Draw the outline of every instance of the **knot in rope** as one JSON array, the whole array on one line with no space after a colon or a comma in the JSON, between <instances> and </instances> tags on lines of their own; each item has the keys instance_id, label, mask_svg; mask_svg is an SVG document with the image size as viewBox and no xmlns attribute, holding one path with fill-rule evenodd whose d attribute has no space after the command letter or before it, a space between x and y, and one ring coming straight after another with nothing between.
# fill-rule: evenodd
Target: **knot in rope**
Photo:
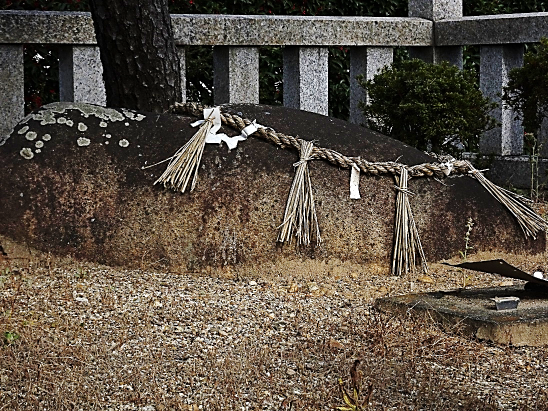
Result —
<instances>
[{"instance_id":1,"label":"knot in rope","mask_svg":"<svg viewBox=\"0 0 548 411\"><path fill-rule=\"evenodd\" d=\"M311 154L313 149L313 142L311 141L301 140L300 159L299 161L293 164L294 167L298 167L298 166L306 163L307 161L312 160Z\"/></svg>"}]
</instances>

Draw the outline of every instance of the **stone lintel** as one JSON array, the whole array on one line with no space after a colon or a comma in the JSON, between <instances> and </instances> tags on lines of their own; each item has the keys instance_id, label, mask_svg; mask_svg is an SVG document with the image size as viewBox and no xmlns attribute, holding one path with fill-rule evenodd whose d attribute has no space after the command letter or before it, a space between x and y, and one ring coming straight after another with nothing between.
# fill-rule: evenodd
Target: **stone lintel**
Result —
<instances>
[{"instance_id":1,"label":"stone lintel","mask_svg":"<svg viewBox=\"0 0 548 411\"><path fill-rule=\"evenodd\" d=\"M259 104L259 51L257 47L242 47L218 46L214 48L214 100L215 104L233 103L248 103Z\"/></svg>"},{"instance_id":2,"label":"stone lintel","mask_svg":"<svg viewBox=\"0 0 548 411\"><path fill-rule=\"evenodd\" d=\"M363 75L368 80L373 79L375 75L379 73L383 68L392 64L393 60L393 49L389 47L351 47L350 53L350 122L357 124L365 124L366 120L361 109L359 107L359 103L367 100L367 93L360 85L357 79L357 75Z\"/></svg>"},{"instance_id":3,"label":"stone lintel","mask_svg":"<svg viewBox=\"0 0 548 411\"><path fill-rule=\"evenodd\" d=\"M380 17L361 17L283 16L204 15L179 15L173 14L172 18L175 40L178 45L231 45L235 46L284 45L335 46L341 45L406 46L426 46L433 44L433 25L431 21L418 18ZM0 43L27 43L96 44L93 25L90 13L70 12L0 11Z\"/></svg>"},{"instance_id":4,"label":"stone lintel","mask_svg":"<svg viewBox=\"0 0 548 411\"><path fill-rule=\"evenodd\" d=\"M299 109L324 115L328 115L328 49L319 47L284 47L284 54L283 79L283 96L284 106Z\"/></svg>"},{"instance_id":5,"label":"stone lintel","mask_svg":"<svg viewBox=\"0 0 548 411\"><path fill-rule=\"evenodd\" d=\"M244 16L222 15L173 15L173 22L176 42L180 44L197 45L239 45L336 46L340 45L355 46L365 45L374 46L426 46L432 44L432 22L419 18L343 17L305 16Z\"/></svg>"},{"instance_id":6,"label":"stone lintel","mask_svg":"<svg viewBox=\"0 0 548 411\"><path fill-rule=\"evenodd\" d=\"M103 73L99 50L98 46L71 46L70 45L60 47L59 71L60 101L81 102L102 105L106 105L106 93L102 73Z\"/></svg>"},{"instance_id":7,"label":"stone lintel","mask_svg":"<svg viewBox=\"0 0 548 411\"><path fill-rule=\"evenodd\" d=\"M63 12L41 11L0 11L0 43L11 43L15 44L32 43L83 44L96 44L95 34L91 14L83 12Z\"/></svg>"},{"instance_id":8,"label":"stone lintel","mask_svg":"<svg viewBox=\"0 0 548 411\"><path fill-rule=\"evenodd\" d=\"M439 46L474 45L505 44L531 43L538 42L543 37L548 37L548 12L530 13L465 17L435 22L435 44Z\"/></svg>"},{"instance_id":9,"label":"stone lintel","mask_svg":"<svg viewBox=\"0 0 548 411\"><path fill-rule=\"evenodd\" d=\"M496 45L492 46L480 46L480 88L484 95L500 105L491 111L491 114L501 125L485 132L480 138L480 152L484 154L507 155L520 155L523 150L523 128L520 121L516 119L516 113L502 104L501 97L504 88L508 82L508 74L511 69L523 66L524 45L509 45L501 46Z\"/></svg>"},{"instance_id":10,"label":"stone lintel","mask_svg":"<svg viewBox=\"0 0 548 411\"><path fill-rule=\"evenodd\" d=\"M1 145L4 138L10 134L17 123L24 115L24 84L23 45L0 45L0 144Z\"/></svg>"}]
</instances>

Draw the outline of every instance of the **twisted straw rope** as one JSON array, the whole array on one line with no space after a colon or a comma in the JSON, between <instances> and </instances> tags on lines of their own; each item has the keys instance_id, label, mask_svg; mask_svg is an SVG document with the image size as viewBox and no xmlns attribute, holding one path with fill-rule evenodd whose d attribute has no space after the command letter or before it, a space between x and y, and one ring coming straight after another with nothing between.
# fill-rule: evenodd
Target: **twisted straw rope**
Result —
<instances>
[{"instance_id":1,"label":"twisted straw rope","mask_svg":"<svg viewBox=\"0 0 548 411\"><path fill-rule=\"evenodd\" d=\"M535 238L538 231L548 231L548 223L541 217L522 202L525 198L517 196L507 190L497 186L485 178L482 173L474 168L468 161L456 160L451 162L452 168L451 173L448 173L448 166L440 163L426 163L410 166L395 162L378 162L372 163L357 157L348 157L334 150L314 146L308 160L322 159L342 168L358 167L364 173L370 175L392 175L397 178L402 174L402 170L407 171L408 177L432 177L443 178L449 175L469 175L475 177L477 181L485 187L487 191L506 207L518 221L526 237L530 235ZM304 140L277 132L270 128L259 128L254 134L283 148L292 146L300 152ZM234 114L225 112L221 114L221 123L240 131L253 122ZM202 115L204 106L194 103L177 103L169 110L173 113L190 114L198 117Z\"/></svg>"},{"instance_id":2,"label":"twisted straw rope","mask_svg":"<svg viewBox=\"0 0 548 411\"><path fill-rule=\"evenodd\" d=\"M395 162L377 162L373 163L358 157L348 157L332 149L314 146L310 159L322 159L327 161L336 166L347 169L356 166L364 173L370 175L389 175L400 176L402 167L408 171L409 177L433 177L442 178L446 177L447 167L439 163L425 163L413 166L410 166ZM292 136L277 132L270 128L260 128L253 134L282 148L288 147L292 147L299 151L303 140ZM203 115L204 106L194 103L176 103L171 109L171 113L184 114L189 114L199 117ZM220 114L222 123L239 131L252 123L250 120L242 118L235 114L224 112ZM453 167L451 174L456 175L468 175L471 170L466 161L457 160L452 163Z\"/></svg>"}]
</instances>

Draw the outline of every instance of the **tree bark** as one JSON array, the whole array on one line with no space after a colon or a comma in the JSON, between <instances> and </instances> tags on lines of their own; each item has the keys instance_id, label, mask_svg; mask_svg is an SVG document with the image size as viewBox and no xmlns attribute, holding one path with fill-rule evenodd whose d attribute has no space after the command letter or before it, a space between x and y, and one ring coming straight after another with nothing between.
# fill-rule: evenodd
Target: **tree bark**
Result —
<instances>
[{"instance_id":1,"label":"tree bark","mask_svg":"<svg viewBox=\"0 0 548 411\"><path fill-rule=\"evenodd\" d=\"M152 112L162 112L177 101L182 101L182 91L179 58L175 44L167 0L91 0L90 5L98 44L100 51L107 98L107 107L121 107Z\"/></svg>"}]
</instances>

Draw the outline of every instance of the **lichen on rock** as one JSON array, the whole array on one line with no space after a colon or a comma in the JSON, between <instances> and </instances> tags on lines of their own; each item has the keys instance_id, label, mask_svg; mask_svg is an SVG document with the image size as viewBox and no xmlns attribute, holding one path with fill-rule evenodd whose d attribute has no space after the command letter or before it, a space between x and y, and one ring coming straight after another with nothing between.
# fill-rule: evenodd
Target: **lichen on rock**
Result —
<instances>
[{"instance_id":1,"label":"lichen on rock","mask_svg":"<svg viewBox=\"0 0 548 411\"><path fill-rule=\"evenodd\" d=\"M32 159L34 156L34 154L30 148L26 147L25 146L22 150L21 148L20 154L22 157L28 160Z\"/></svg>"},{"instance_id":2,"label":"lichen on rock","mask_svg":"<svg viewBox=\"0 0 548 411\"><path fill-rule=\"evenodd\" d=\"M77 141L77 145L80 147L89 146L91 142L90 139L83 137L79 137Z\"/></svg>"}]
</instances>

